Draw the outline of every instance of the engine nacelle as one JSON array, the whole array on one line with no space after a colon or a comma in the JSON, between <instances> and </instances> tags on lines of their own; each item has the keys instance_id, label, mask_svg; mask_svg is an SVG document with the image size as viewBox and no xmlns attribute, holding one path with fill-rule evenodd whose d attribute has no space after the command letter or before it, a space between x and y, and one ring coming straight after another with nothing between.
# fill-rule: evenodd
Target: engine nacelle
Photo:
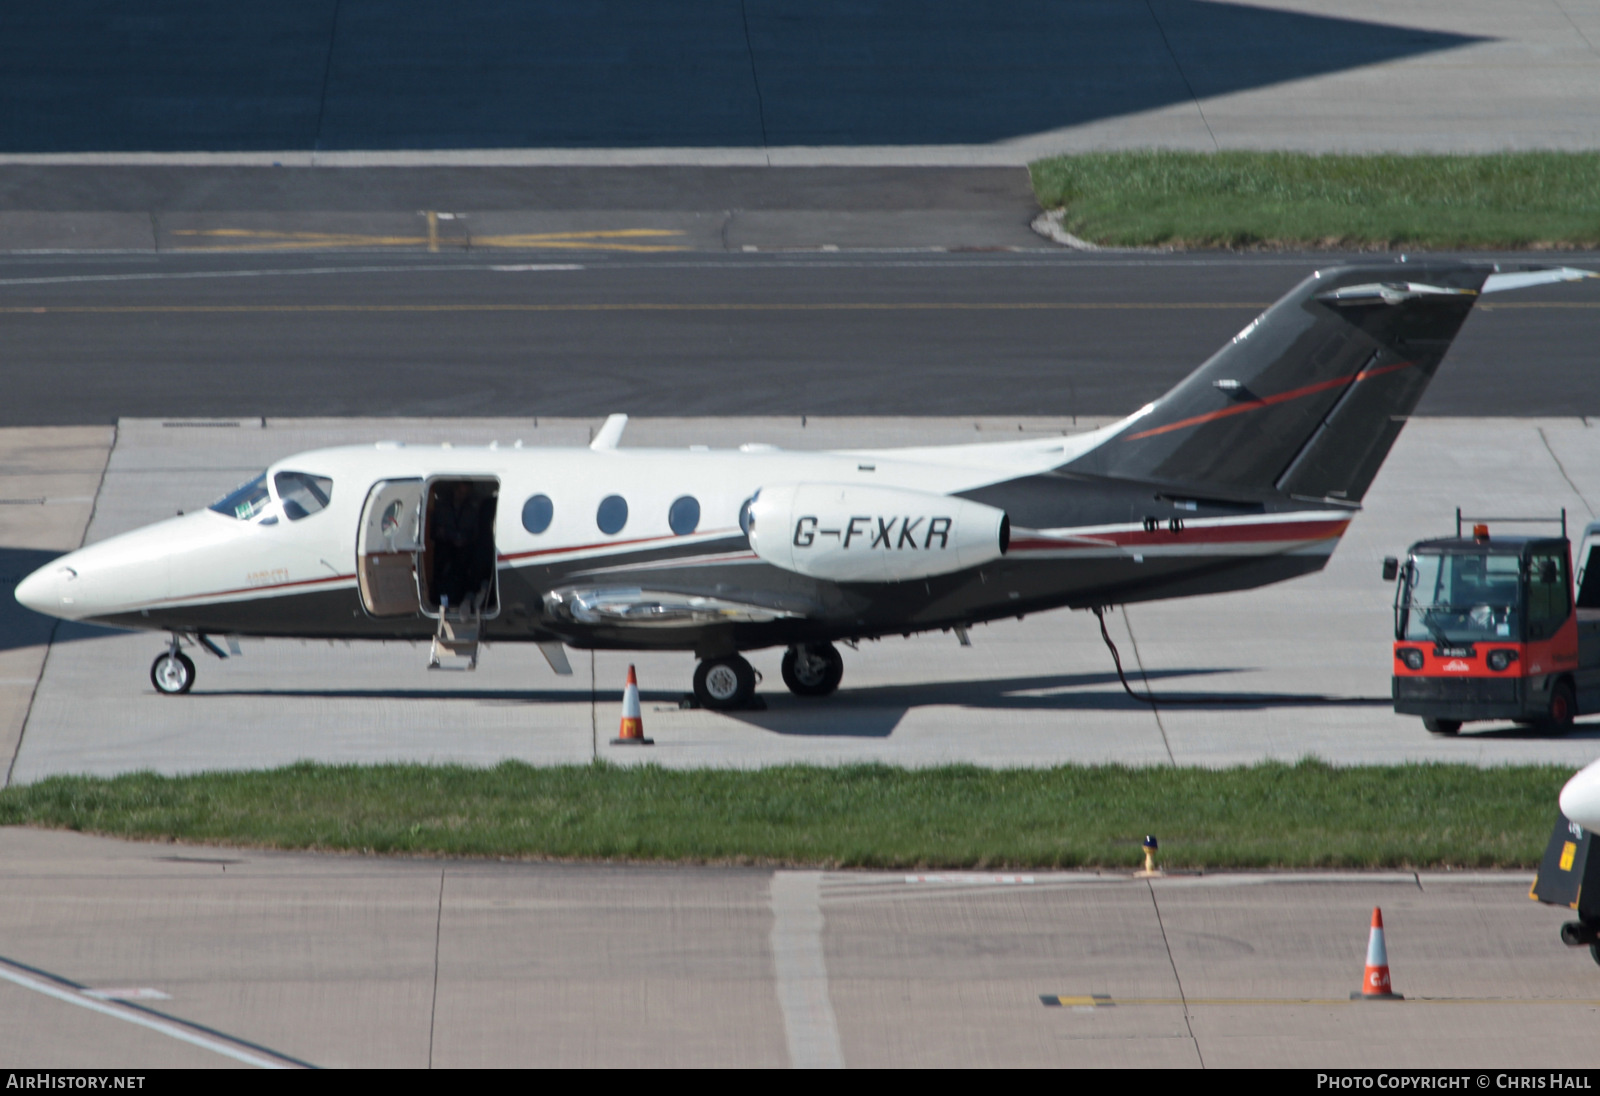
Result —
<instances>
[{"instance_id":1,"label":"engine nacelle","mask_svg":"<svg viewBox=\"0 0 1600 1096\"><path fill-rule=\"evenodd\" d=\"M775 566L816 578L844 582L896 582L951 573L993 561L1005 553L1009 544L1009 520L1002 510L961 498L903 489L834 484L802 483L763 487L749 507L749 538L756 555Z\"/></svg>"}]
</instances>

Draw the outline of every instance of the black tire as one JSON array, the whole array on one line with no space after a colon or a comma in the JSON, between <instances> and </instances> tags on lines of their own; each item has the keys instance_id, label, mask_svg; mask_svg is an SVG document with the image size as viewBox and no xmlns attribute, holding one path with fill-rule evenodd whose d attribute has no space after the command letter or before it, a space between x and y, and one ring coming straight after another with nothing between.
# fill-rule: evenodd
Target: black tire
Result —
<instances>
[{"instance_id":1,"label":"black tire","mask_svg":"<svg viewBox=\"0 0 1600 1096\"><path fill-rule=\"evenodd\" d=\"M839 686L844 669L842 656L833 645L824 643L789 648L782 657L781 669L784 682L791 692L798 696L820 697L832 694Z\"/></svg>"},{"instance_id":2,"label":"black tire","mask_svg":"<svg viewBox=\"0 0 1600 1096\"><path fill-rule=\"evenodd\" d=\"M748 661L737 655L702 660L697 666L693 681L694 696L702 708L719 711L735 710L748 706L756 688L756 673Z\"/></svg>"},{"instance_id":3,"label":"black tire","mask_svg":"<svg viewBox=\"0 0 1600 1096\"><path fill-rule=\"evenodd\" d=\"M150 675L152 684L158 693L165 695L179 695L188 693L194 684L196 673L194 663L184 653L168 651L158 656L152 664Z\"/></svg>"},{"instance_id":4,"label":"black tire","mask_svg":"<svg viewBox=\"0 0 1600 1096\"><path fill-rule=\"evenodd\" d=\"M1600 965L1600 943L1590 944L1590 949L1591 955L1597 965Z\"/></svg>"},{"instance_id":5,"label":"black tire","mask_svg":"<svg viewBox=\"0 0 1600 1096\"><path fill-rule=\"evenodd\" d=\"M1563 680L1556 683L1552 690L1548 708L1544 717L1537 723L1537 729L1544 734L1563 735L1571 730L1577 711L1575 692L1570 682Z\"/></svg>"},{"instance_id":6,"label":"black tire","mask_svg":"<svg viewBox=\"0 0 1600 1096\"><path fill-rule=\"evenodd\" d=\"M1426 730L1432 734L1447 736L1453 736L1459 733L1463 721L1446 719L1424 718L1423 722Z\"/></svg>"}]
</instances>

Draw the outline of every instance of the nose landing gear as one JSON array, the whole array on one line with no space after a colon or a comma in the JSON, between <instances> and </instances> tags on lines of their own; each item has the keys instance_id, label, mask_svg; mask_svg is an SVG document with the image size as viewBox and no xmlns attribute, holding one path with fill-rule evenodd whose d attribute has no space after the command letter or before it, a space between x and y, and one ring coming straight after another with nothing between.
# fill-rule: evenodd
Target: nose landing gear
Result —
<instances>
[{"instance_id":1,"label":"nose landing gear","mask_svg":"<svg viewBox=\"0 0 1600 1096\"><path fill-rule=\"evenodd\" d=\"M178 637L174 635L169 649L157 657L151 667L150 677L155 690L164 695L178 695L188 693L194 684L196 671L193 661L180 650Z\"/></svg>"}]
</instances>

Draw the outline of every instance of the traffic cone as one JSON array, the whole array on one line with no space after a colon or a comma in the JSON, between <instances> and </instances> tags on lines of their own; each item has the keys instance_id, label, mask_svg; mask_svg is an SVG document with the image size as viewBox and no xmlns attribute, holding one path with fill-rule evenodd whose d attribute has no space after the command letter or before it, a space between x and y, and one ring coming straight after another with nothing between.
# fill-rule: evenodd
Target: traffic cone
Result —
<instances>
[{"instance_id":1,"label":"traffic cone","mask_svg":"<svg viewBox=\"0 0 1600 1096\"><path fill-rule=\"evenodd\" d=\"M619 736L611 740L611 745L653 745L653 739L644 737L640 701L635 667L630 664L624 692Z\"/></svg>"},{"instance_id":2,"label":"traffic cone","mask_svg":"<svg viewBox=\"0 0 1600 1096\"><path fill-rule=\"evenodd\" d=\"M1352 993L1350 998L1365 1000L1402 1000L1403 996L1392 991L1381 912L1376 906L1373 911L1362 989L1360 993Z\"/></svg>"}]
</instances>

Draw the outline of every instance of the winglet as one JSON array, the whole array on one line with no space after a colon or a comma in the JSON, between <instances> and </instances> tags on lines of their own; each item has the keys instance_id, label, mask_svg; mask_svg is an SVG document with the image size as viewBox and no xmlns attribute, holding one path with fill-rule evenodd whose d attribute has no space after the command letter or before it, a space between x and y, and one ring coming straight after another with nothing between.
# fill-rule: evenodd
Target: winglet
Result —
<instances>
[{"instance_id":1,"label":"winglet","mask_svg":"<svg viewBox=\"0 0 1600 1096\"><path fill-rule=\"evenodd\" d=\"M590 444L590 448L595 451L613 450L617 448L628 419L627 414L610 414Z\"/></svg>"},{"instance_id":2,"label":"winglet","mask_svg":"<svg viewBox=\"0 0 1600 1096\"><path fill-rule=\"evenodd\" d=\"M1479 292L1486 294L1541 285L1600 277L1600 274L1579 268L1565 267L1555 267L1521 271L1490 274Z\"/></svg>"}]
</instances>

